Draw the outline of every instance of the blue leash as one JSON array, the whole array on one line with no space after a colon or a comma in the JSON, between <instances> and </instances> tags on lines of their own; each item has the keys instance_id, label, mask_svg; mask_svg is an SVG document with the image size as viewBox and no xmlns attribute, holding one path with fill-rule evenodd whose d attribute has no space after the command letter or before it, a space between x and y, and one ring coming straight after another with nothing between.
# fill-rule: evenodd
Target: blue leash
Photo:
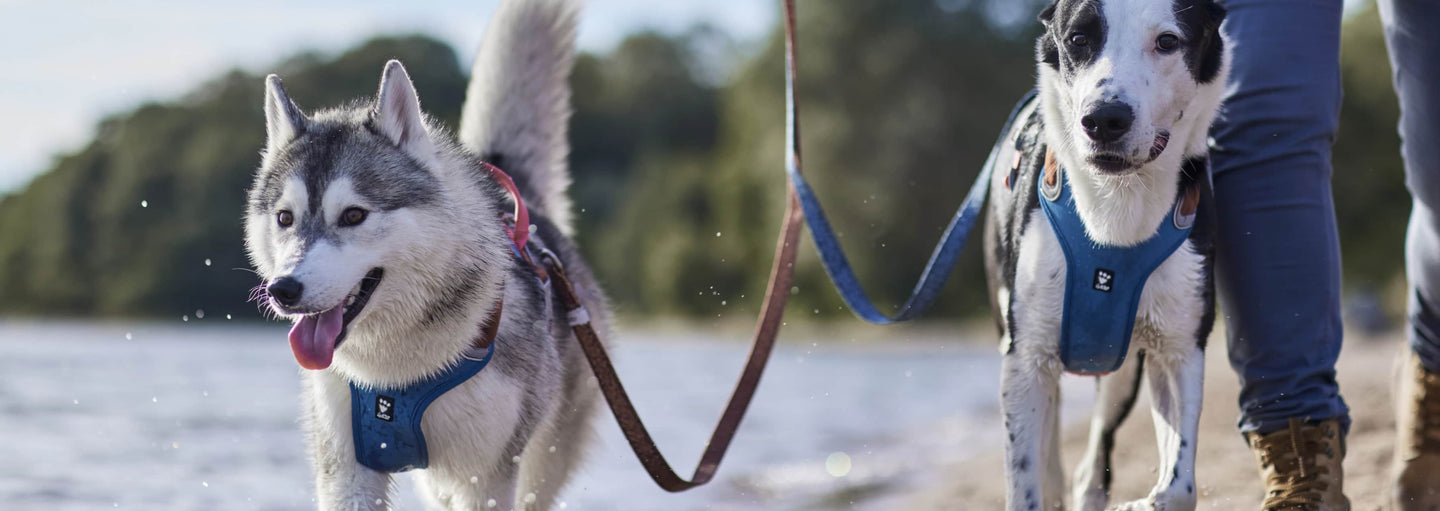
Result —
<instances>
[{"instance_id":1,"label":"blue leash","mask_svg":"<svg viewBox=\"0 0 1440 511\"><path fill-rule=\"evenodd\" d=\"M845 302L855 315L868 322L883 325L906 321L918 317L931 307L947 281L979 216L985 200L998 151L1020 110L1035 98L1036 92L1032 90L1012 110L998 139L968 193L933 252L918 282L898 313L893 317L881 312L865 292L849 262L813 190L801 174L799 153L799 131L795 87L795 67L792 61L787 67L786 86L787 143L786 148L787 174L799 198L806 221L827 273Z\"/></svg>"}]
</instances>

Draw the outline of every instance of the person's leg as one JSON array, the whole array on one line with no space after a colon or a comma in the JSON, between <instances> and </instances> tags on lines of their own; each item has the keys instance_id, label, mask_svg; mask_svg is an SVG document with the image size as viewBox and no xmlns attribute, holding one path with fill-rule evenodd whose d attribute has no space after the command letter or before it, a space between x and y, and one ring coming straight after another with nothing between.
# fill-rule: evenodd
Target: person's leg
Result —
<instances>
[{"instance_id":1,"label":"person's leg","mask_svg":"<svg viewBox=\"0 0 1440 511\"><path fill-rule=\"evenodd\" d=\"M1232 88L1220 120L1212 130L1212 151L1217 218L1217 265L1222 302L1228 329L1230 362L1242 382L1240 428L1257 458L1267 488L1263 509L1347 510L1350 504L1343 493L1343 434L1349 423L1348 410L1340 396L1334 368L1342 344L1340 251L1331 188L1331 145L1336 134L1341 96L1339 50L1343 0L1230 0L1221 3L1230 11L1222 28L1233 46Z\"/></svg>"},{"instance_id":2,"label":"person's leg","mask_svg":"<svg viewBox=\"0 0 1440 511\"><path fill-rule=\"evenodd\" d=\"M1217 262L1232 365L1242 381L1240 426L1243 432L1268 433L1286 428L1290 417L1314 421L1336 418L1347 424L1349 411L1340 396L1334 369L1342 341L1340 254L1331 189L1331 145L1337 128L1340 103L1339 50L1342 0L1231 0L1221 3L1230 11L1222 28L1233 46L1232 89L1219 122L1211 131L1215 141L1212 152L1218 224Z\"/></svg>"},{"instance_id":3,"label":"person's leg","mask_svg":"<svg viewBox=\"0 0 1440 511\"><path fill-rule=\"evenodd\" d=\"M1427 369L1440 373L1440 35L1434 31L1440 20L1440 3L1432 1L1400 0L1381 0L1379 4L1401 112L1399 129L1406 174L1406 183L1413 197L1413 206L1406 246L1406 268L1411 288L1409 315L1411 345Z\"/></svg>"},{"instance_id":4,"label":"person's leg","mask_svg":"<svg viewBox=\"0 0 1440 511\"><path fill-rule=\"evenodd\" d=\"M1440 410L1440 143L1440 41L1433 29L1440 20L1440 2L1410 0L1380 0L1379 5L1401 113L1399 129L1407 186L1414 197L1406 245L1406 268L1410 286L1408 335L1413 354L1405 367L1397 403L1397 481L1395 497L1397 509L1431 509L1440 504L1440 438L1440 427L1429 409Z\"/></svg>"}]
</instances>

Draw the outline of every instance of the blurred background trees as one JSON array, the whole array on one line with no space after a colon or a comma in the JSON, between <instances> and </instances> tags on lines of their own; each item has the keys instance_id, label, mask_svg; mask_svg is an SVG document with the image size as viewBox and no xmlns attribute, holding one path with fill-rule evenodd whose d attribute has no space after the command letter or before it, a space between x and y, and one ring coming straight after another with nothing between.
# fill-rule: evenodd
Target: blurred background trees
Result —
<instances>
[{"instance_id":1,"label":"blurred background trees","mask_svg":"<svg viewBox=\"0 0 1440 511\"><path fill-rule=\"evenodd\" d=\"M764 41L741 43L704 26L679 34L642 33L631 36L607 54L581 54L573 76L576 112L571 128L579 241L624 315L748 316L759 301L783 201L783 44L777 31ZM906 294L994 140L1006 113L1033 83L1034 2L990 0L835 0L801 9L800 72L806 167L872 296L894 302ZM88 145L62 157L26 187L0 199L0 314L173 317L198 314L257 317L256 308L243 302L256 283L242 248L241 207L263 143L262 76L237 70L207 82L182 99L142 106L102 121ZM1361 290L1383 289L1401 278L1404 223L1409 210L1394 127L1398 116L1378 20L1371 8L1351 17L1346 24L1343 57L1345 95L1334 177L1348 285ZM400 57L411 71L426 109L454 128L463 98L466 70L451 48L425 37L384 37L335 56L300 54L273 67L307 111L373 93L384 60ZM847 316L806 241L793 307L822 318ZM975 241L932 318L957 317L985 308L978 245Z\"/></svg>"}]
</instances>

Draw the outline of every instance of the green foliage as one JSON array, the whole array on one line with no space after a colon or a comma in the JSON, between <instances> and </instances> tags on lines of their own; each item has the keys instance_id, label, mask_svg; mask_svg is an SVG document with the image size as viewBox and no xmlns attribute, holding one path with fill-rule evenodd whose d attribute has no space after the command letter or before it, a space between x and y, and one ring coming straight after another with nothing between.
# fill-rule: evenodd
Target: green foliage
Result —
<instances>
[{"instance_id":1,"label":"green foliage","mask_svg":"<svg viewBox=\"0 0 1440 511\"><path fill-rule=\"evenodd\" d=\"M62 157L23 191L0 202L0 311L25 314L96 315L194 315L198 309L213 315L255 316L256 308L243 304L248 289L257 283L244 253L241 220L244 195L255 170L263 140L262 77L234 71L207 84L181 101L146 105L101 123L93 140L80 151ZM412 75L427 105L452 125L458 117L465 82L452 49L432 40L415 37L378 39L326 62L310 54L294 58L278 67L293 97L306 108L337 103L374 93L384 61L399 57L415 68Z\"/></svg>"},{"instance_id":2,"label":"green foliage","mask_svg":"<svg viewBox=\"0 0 1440 511\"><path fill-rule=\"evenodd\" d=\"M1403 243L1410 206L1396 128L1399 114L1397 99L1392 88L1391 73L1378 13L1372 4L1349 20L1343 29L1341 63L1344 94L1339 132L1333 150L1333 187L1342 246L1344 272L1348 288L1376 291L1403 275Z\"/></svg>"},{"instance_id":3,"label":"green foliage","mask_svg":"<svg viewBox=\"0 0 1440 511\"><path fill-rule=\"evenodd\" d=\"M1012 105L1033 85L1033 33L1001 34L992 29L980 7L956 7L949 11L923 1L843 0L800 11L800 90L806 169L872 296L893 301L909 292L933 246L975 176ZM641 286L632 304L648 311L712 315L759 303L785 198L783 170L783 43L777 32L758 55L744 65L722 94L719 140L714 154L674 154L640 160L620 221L605 232L606 242L630 251L604 274ZM810 248L802 249L794 307L826 316L846 315ZM972 249L940 304L944 314L976 309L984 303L978 250Z\"/></svg>"},{"instance_id":4,"label":"green foliage","mask_svg":"<svg viewBox=\"0 0 1440 511\"><path fill-rule=\"evenodd\" d=\"M776 31L720 80L714 71L733 64L715 61L715 33L702 28L675 36L645 33L630 37L606 55L580 55L573 78L576 113L572 121L572 167L581 245L624 314L748 315L759 302L783 205L783 43ZM959 204L1014 101L1033 85L1033 22L994 25L1019 5L1006 1L834 0L800 10L805 170L820 194L863 282L877 301L894 304L908 293L938 236ZM243 251L241 213L263 140L262 77L238 71L217 78L177 101L144 105L101 122L91 143L59 159L24 190L0 199L0 314L181 316L203 308L209 316L255 317L255 307L242 302L256 280ZM1396 110L1381 33L1373 11L1359 14L1345 26L1343 123L1334 154L1336 199L1348 280L1354 286L1374 287L1393 280L1401 270L1399 250L1408 209L1394 129ZM452 49L428 38L379 38L331 59L306 53L276 66L293 97L307 110L373 94L385 59L401 58L412 72L426 109L454 127L463 99L465 77ZM800 262L794 308L825 318L847 316L807 241ZM977 240L932 317L976 313L985 307Z\"/></svg>"}]
</instances>

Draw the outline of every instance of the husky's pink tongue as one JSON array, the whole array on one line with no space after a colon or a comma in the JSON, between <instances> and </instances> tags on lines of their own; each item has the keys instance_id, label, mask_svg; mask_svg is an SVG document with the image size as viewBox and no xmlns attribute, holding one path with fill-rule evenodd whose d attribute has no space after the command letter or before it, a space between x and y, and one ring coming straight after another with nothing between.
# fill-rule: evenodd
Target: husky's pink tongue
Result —
<instances>
[{"instance_id":1,"label":"husky's pink tongue","mask_svg":"<svg viewBox=\"0 0 1440 511\"><path fill-rule=\"evenodd\" d=\"M338 306L318 314L304 316L294 324L289 334L292 350L297 361L303 368L313 370L324 369L331 365L337 339L343 327L344 306Z\"/></svg>"}]
</instances>

